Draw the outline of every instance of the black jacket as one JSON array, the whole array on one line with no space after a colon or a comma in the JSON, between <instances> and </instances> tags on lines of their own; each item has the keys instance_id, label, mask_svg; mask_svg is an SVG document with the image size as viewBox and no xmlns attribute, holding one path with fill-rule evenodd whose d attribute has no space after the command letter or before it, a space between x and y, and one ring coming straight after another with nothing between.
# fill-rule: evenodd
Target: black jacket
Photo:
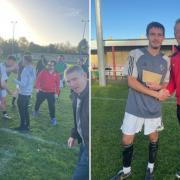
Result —
<instances>
[{"instance_id":1,"label":"black jacket","mask_svg":"<svg viewBox=\"0 0 180 180\"><path fill-rule=\"evenodd\" d=\"M77 98L79 98L81 100L80 105L80 119L81 123L82 135L84 140L85 146L86 144L88 148L89 146L89 86L87 81L87 85L83 92L79 95L75 94L77 93L72 92L71 99L72 97L72 103L74 119L74 127L71 131L71 137L72 137L79 140L78 141L80 144L82 141L82 140L77 130L76 115Z\"/></svg>"}]
</instances>

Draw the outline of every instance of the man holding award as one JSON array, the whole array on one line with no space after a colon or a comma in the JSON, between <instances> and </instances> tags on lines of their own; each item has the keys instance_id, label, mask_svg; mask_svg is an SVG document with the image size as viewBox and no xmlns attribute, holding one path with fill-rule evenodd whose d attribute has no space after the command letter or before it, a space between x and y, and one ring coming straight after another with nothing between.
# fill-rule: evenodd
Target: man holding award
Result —
<instances>
[{"instance_id":1,"label":"man holding award","mask_svg":"<svg viewBox=\"0 0 180 180\"><path fill-rule=\"evenodd\" d=\"M128 178L131 174L131 164L133 153L133 143L136 133L140 132L144 125L144 134L149 136L149 159L147 167L145 179L153 180L153 175L154 165L158 148L158 133L159 129L162 129L161 106L161 102L158 100L161 99L163 95L159 91L167 86L169 79L169 60L167 56L163 55L160 51L161 45L164 39L165 34L165 30L163 25L157 22L153 22L147 25L146 33L149 43L148 47L140 49L133 50L129 53L128 62L128 82L129 90L123 123L121 127L122 133L123 133L122 137L123 149L122 157L123 161L123 168L111 179L124 179Z\"/></svg>"}]
</instances>

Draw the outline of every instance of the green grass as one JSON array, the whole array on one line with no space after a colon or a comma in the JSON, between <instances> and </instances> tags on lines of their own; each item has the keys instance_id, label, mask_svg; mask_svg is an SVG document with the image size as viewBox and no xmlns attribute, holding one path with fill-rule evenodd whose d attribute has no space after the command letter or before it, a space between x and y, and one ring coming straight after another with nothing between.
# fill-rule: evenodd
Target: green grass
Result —
<instances>
[{"instance_id":1,"label":"green grass","mask_svg":"<svg viewBox=\"0 0 180 180\"><path fill-rule=\"evenodd\" d=\"M110 84L105 87L100 87L96 84L92 84L92 127L92 180L107 180L117 173L117 172L122 166L122 155L121 135L120 126L122 123L128 91L127 83L123 82L124 83ZM176 114L176 105L175 98L171 98L163 104L163 122L166 129L160 133L160 137L158 154L157 159L155 166L155 180L171 180L175 179L175 174L177 170L180 170L180 163L179 159L180 149L180 128L177 121ZM148 138L142 133L137 134L135 140L134 145L134 152L132 166L132 177L128 179L137 180L144 179L148 158Z\"/></svg>"},{"instance_id":2,"label":"green grass","mask_svg":"<svg viewBox=\"0 0 180 180\"><path fill-rule=\"evenodd\" d=\"M11 120L4 120L0 114L0 179L5 180L67 180L71 179L72 174L76 164L79 152L79 145L72 149L67 148L67 140L70 134L70 131L73 126L72 106L69 97L69 92L68 88L64 88L61 92L60 97L56 105L56 109L57 125L53 127L50 123L50 119L48 113L48 108L47 101L43 103L40 109L40 115L36 118L31 117L31 132L27 133L21 133L11 130L15 127L19 126L20 121L19 119L18 108L12 108L10 104L11 97L7 97L8 103L8 112L12 118ZM34 93L31 100L32 106L30 109L30 114L32 114L33 109L35 102L35 95ZM12 82L12 76L8 82L12 88L16 88L15 87Z\"/></svg>"}]
</instances>

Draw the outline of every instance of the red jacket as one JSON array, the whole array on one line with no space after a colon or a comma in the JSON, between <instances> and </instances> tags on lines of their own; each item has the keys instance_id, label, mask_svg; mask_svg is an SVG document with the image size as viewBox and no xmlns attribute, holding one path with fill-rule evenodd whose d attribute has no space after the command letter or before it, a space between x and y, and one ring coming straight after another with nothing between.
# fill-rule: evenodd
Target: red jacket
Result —
<instances>
[{"instance_id":1,"label":"red jacket","mask_svg":"<svg viewBox=\"0 0 180 180\"><path fill-rule=\"evenodd\" d=\"M60 93L60 75L57 73L55 72L51 73L47 70L45 69L43 70L38 74L35 85L36 89L38 89L44 92L53 92L59 95Z\"/></svg>"},{"instance_id":2,"label":"red jacket","mask_svg":"<svg viewBox=\"0 0 180 180\"><path fill-rule=\"evenodd\" d=\"M168 91L169 89L170 94L173 94L174 91L176 91L176 94L177 104L180 105L180 50L178 50L171 58L171 64L170 79L169 83L167 87Z\"/></svg>"}]
</instances>

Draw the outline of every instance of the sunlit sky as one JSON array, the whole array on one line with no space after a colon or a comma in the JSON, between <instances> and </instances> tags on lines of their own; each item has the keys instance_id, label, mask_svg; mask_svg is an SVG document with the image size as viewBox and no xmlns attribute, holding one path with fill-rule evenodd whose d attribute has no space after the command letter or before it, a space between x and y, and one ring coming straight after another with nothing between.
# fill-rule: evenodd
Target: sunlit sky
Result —
<instances>
[{"instance_id":1,"label":"sunlit sky","mask_svg":"<svg viewBox=\"0 0 180 180\"><path fill-rule=\"evenodd\" d=\"M12 38L13 34L13 22L18 22L15 25L14 38L17 39L24 36L31 42L31 41L38 44L45 45L52 43L64 43L68 41L73 45L77 45L82 38L85 23L82 22L82 20L87 21L89 14L89 7L88 0L0 0L0 24L1 22L0 31L0 35L3 39L7 39ZM85 38L88 39L89 35L89 29L87 24L85 34Z\"/></svg>"},{"instance_id":2,"label":"sunlit sky","mask_svg":"<svg viewBox=\"0 0 180 180\"><path fill-rule=\"evenodd\" d=\"M161 23L165 26L166 32L166 38L174 38L173 27L176 19L180 17L180 0L101 0L101 9L102 19L103 33L104 39L108 39L110 36L113 39L133 39L137 38L146 37L146 33L145 32L147 24L153 21L157 21ZM92 16L91 19L91 38L96 40L96 32L95 9L95 0L92 0L91 9Z\"/></svg>"}]
</instances>

